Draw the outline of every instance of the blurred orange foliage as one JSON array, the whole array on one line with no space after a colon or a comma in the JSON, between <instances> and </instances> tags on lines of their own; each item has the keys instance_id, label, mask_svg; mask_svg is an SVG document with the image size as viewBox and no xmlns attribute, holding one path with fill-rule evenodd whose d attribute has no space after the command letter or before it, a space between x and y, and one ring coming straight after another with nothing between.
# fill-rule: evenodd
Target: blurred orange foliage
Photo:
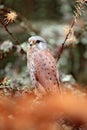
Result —
<instances>
[{"instance_id":1,"label":"blurred orange foliage","mask_svg":"<svg viewBox=\"0 0 87 130\"><path fill-rule=\"evenodd\" d=\"M11 97L1 96L0 99L0 130L61 130L58 124L58 120L64 117L69 117L72 121L77 123L79 121L83 123L87 122L87 99L86 95L76 94L67 92L63 92L62 95L47 95L43 97L40 99L35 98L35 96L34 94L20 95L19 97L13 96L15 97Z\"/></svg>"}]
</instances>

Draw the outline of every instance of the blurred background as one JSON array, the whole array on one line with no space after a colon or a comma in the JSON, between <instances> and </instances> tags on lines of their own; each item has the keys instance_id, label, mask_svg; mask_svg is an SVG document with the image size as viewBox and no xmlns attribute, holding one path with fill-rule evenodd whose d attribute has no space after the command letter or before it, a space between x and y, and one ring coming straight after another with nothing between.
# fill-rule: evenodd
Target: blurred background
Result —
<instances>
[{"instance_id":1,"label":"blurred background","mask_svg":"<svg viewBox=\"0 0 87 130\"><path fill-rule=\"evenodd\" d=\"M9 23L8 28L16 38L20 41L20 45L19 45L15 47L15 42L0 24L0 81L1 81L6 78L8 82L8 83L5 84L9 84L13 87L18 86L24 86L22 87L28 86L30 82L27 68L26 49L27 47L26 42L29 37L33 35L39 35L43 37L47 40L48 44L48 46L50 49L52 53L56 60L57 53L59 48L63 42L66 35L64 31L65 27L70 25L72 20L73 20L73 16L75 8L75 4L76 4L75 0L0 0L0 19L4 22L3 18L6 14L6 10L15 10L18 15L18 17L14 23ZM74 41L70 41L70 43L67 42L66 45L65 49L58 63L58 67L60 74L61 81L62 80L71 80L71 82L75 82L76 81L79 83L83 84L87 84L87 8L85 7L84 6L84 11L82 11L82 15L78 21L74 28L74 33L75 39Z\"/></svg>"}]
</instances>

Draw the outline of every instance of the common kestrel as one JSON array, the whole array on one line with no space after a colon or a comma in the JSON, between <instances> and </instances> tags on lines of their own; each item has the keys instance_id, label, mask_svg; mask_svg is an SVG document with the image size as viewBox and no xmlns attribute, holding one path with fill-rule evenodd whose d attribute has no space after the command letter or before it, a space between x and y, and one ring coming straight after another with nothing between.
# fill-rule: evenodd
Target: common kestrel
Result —
<instances>
[{"instance_id":1,"label":"common kestrel","mask_svg":"<svg viewBox=\"0 0 87 130\"><path fill-rule=\"evenodd\" d=\"M28 39L29 46L28 44L27 55L27 63L30 76L31 81L34 88L35 87L37 89L41 87L43 87L45 91L49 93L52 92L58 92L60 91L59 86L59 76L57 68L56 62L47 46L47 43L46 42L42 37L38 36L33 36Z\"/></svg>"}]
</instances>

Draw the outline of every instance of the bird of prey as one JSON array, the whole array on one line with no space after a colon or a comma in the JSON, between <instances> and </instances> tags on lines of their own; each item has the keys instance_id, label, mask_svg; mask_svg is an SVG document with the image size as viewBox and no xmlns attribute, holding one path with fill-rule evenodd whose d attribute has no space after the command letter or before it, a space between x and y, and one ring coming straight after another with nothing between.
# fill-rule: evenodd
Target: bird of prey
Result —
<instances>
[{"instance_id":1,"label":"bird of prey","mask_svg":"<svg viewBox=\"0 0 87 130\"><path fill-rule=\"evenodd\" d=\"M27 64L30 76L31 81L33 88L34 86L36 90L37 89L39 88L40 91L41 86L45 91L47 93L54 92L58 92L60 91L59 84L59 76L57 68L56 62L47 46L47 43L46 42L42 37L38 36L33 36L28 39L27 57Z\"/></svg>"}]
</instances>

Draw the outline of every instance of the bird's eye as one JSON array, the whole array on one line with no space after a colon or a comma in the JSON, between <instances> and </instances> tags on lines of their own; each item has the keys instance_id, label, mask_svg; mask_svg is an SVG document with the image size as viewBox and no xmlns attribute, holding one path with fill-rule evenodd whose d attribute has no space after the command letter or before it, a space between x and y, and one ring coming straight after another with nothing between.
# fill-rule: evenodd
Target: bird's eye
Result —
<instances>
[{"instance_id":1,"label":"bird's eye","mask_svg":"<svg viewBox=\"0 0 87 130\"><path fill-rule=\"evenodd\" d=\"M37 39L36 43L40 43L42 41L38 40Z\"/></svg>"}]
</instances>

